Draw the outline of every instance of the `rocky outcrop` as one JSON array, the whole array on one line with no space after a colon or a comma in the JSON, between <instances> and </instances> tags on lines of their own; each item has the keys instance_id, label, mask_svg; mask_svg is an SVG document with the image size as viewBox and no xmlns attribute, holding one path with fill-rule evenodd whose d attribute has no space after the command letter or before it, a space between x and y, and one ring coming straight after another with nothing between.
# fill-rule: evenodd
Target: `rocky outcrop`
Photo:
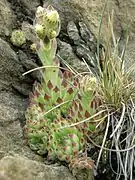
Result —
<instances>
[{"instance_id":1,"label":"rocky outcrop","mask_svg":"<svg viewBox=\"0 0 135 180\"><path fill-rule=\"evenodd\" d=\"M17 55L13 49L10 46L7 42L1 39L0 40L0 53L1 51L0 58L0 81L1 81L0 85L0 89L9 89L14 86L18 88L22 91L24 92L24 94L28 95L28 89L30 89L30 86L28 84L28 80L30 84L33 81L29 79L29 80L22 76L22 73L25 72L25 71L22 66L20 61L19 60Z\"/></svg>"},{"instance_id":2,"label":"rocky outcrop","mask_svg":"<svg viewBox=\"0 0 135 180\"><path fill-rule=\"evenodd\" d=\"M1 159L0 162L0 180L55 180L75 180L69 172L66 167L62 166L55 165L49 166L50 165L45 165L42 163L35 161L30 160L22 156L15 155L13 156L7 156Z\"/></svg>"},{"instance_id":3,"label":"rocky outcrop","mask_svg":"<svg viewBox=\"0 0 135 180\"><path fill-rule=\"evenodd\" d=\"M67 1L69 0L61 1L52 0L50 1L45 1L44 0L45 4L50 3L52 3L54 7L58 10L61 16L62 24L61 38L63 36L63 40L70 41L71 44L74 51L75 42L74 44L71 37L72 36L68 33L69 29L70 25L68 24L74 22L76 26L79 30L79 35L80 35L79 39L83 39L84 42L77 41L84 46L86 50L85 52L87 52L88 46L86 45L91 44L89 47L89 52L93 57L95 53L95 44L96 40L95 40L98 36L99 29L99 25L103 8L106 1L104 0L77 0ZM127 28L128 26L128 31L130 36L128 45L126 53L126 66L129 67L134 63L134 59L135 51L134 53L135 46L135 42L134 44L135 38L135 18L134 20L135 13L134 8L135 10L135 1L131 0L127 1L128 0L109 0L106 7L103 18L102 26L101 31L102 32L101 39L101 45L104 41L104 37L106 36L106 29L108 16L108 12L112 12L113 10L114 16L114 30L116 38L120 38L120 49L124 48L125 43L125 39ZM84 39L80 33L80 22L84 24L86 28L83 27L82 30L83 31L85 35L86 41ZM88 57L87 58L84 52L83 56L89 64L89 66L92 62L94 65L95 61L91 62ZM74 38L78 38L75 32L74 34ZM74 25L72 25L72 29L74 29ZM86 43L87 40L88 44ZM76 53L76 51L73 52ZM78 58L81 59L81 57Z\"/></svg>"},{"instance_id":4,"label":"rocky outcrop","mask_svg":"<svg viewBox=\"0 0 135 180\"><path fill-rule=\"evenodd\" d=\"M88 71L82 59L83 58L90 66L94 73L96 70L96 62L94 57L96 52L96 39L98 35L98 26L101 16L104 0L50 0L5 0L1 0L0 3L0 160L0 179L4 178L12 180L13 179L28 179L22 175L24 174L31 179L44 179L48 180L55 179L59 179L63 180L74 179L71 175L67 168L60 166L45 165L42 163L31 161L39 158L26 146L23 140L23 133L22 128L25 123L25 118L24 114L28 103L28 96L32 89L32 85L35 80L40 80L40 72L36 71L26 76L21 75L26 71L41 65L36 54L30 50L30 45L35 41L35 37L32 26L35 11L37 6L52 3L53 5L59 12L61 17L62 27L61 32L58 38L58 55L61 59L66 61L80 72L81 71ZM135 10L135 1L131 0L109 0L107 6L109 10L114 9L114 28L116 37L120 37L120 50L124 46L125 38L126 26L128 22L130 36L126 56L127 67L132 65L134 62L135 50ZM10 41L11 33L15 29L23 29L27 39L27 44L25 44L19 48L14 46ZM105 11L102 28L102 43L106 34L106 27L107 11ZM13 156L14 153L21 155L19 156ZM25 158L20 156L25 156L30 159Z\"/></svg>"},{"instance_id":5,"label":"rocky outcrop","mask_svg":"<svg viewBox=\"0 0 135 180\"><path fill-rule=\"evenodd\" d=\"M12 9L11 8L10 3L9 5L8 1L4 0L1 0L0 3L0 36L7 35L5 36L9 36L11 32L15 22L15 18L16 18L14 13Z\"/></svg>"}]
</instances>

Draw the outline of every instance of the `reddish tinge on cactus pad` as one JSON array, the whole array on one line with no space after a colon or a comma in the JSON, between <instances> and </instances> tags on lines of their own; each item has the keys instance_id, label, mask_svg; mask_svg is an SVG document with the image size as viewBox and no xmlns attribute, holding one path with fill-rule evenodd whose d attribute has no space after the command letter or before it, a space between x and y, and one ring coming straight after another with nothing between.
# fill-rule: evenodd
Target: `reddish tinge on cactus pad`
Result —
<instances>
[{"instance_id":1,"label":"reddish tinge on cactus pad","mask_svg":"<svg viewBox=\"0 0 135 180\"><path fill-rule=\"evenodd\" d=\"M92 77L87 76L81 77L74 76L70 71L66 70L63 72L60 71L59 65L59 61L55 59L56 49L57 48L56 37L58 35L60 28L60 20L58 12L52 7L50 6L46 8L38 7L37 9L35 21L35 31L37 35L37 52L42 63L45 68L42 72L42 79L41 83L34 82L33 92L30 96L30 101L29 106L26 112L26 120L25 133L27 137L29 146L33 150L42 155L47 152L49 157L53 158L53 159L57 158L61 161L65 161L73 166L73 164L78 165L82 163L85 167L84 159L78 159L79 155L85 151L85 147L87 140L87 135L89 135L95 130L96 124L94 118L87 122L79 123L83 120L93 116L98 110L99 105L101 105L100 99L96 97L96 80ZM86 168L93 168L90 161L85 156L86 162ZM78 125L70 126L75 123Z\"/></svg>"}]
</instances>

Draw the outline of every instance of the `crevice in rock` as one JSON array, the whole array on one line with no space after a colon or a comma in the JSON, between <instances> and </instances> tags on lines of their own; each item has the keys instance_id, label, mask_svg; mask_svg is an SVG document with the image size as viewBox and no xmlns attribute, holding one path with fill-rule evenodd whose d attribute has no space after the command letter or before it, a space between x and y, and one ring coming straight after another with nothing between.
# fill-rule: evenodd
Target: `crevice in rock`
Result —
<instances>
[{"instance_id":1,"label":"crevice in rock","mask_svg":"<svg viewBox=\"0 0 135 180\"><path fill-rule=\"evenodd\" d=\"M70 44L73 48L74 44L73 40L70 39L67 33L67 31L63 32L65 31L61 31L59 37L58 35L58 39L60 39L60 40L65 42L69 44Z\"/></svg>"},{"instance_id":2,"label":"crevice in rock","mask_svg":"<svg viewBox=\"0 0 135 180\"><path fill-rule=\"evenodd\" d=\"M24 1L18 0L6 0L10 3L11 7L11 8L16 16L16 22L14 29L18 29L20 28L21 30L22 26L22 22L25 21L26 21L30 24L33 24L35 12L29 9L28 11L24 3L22 2ZM26 44L25 44L21 47L19 47L19 48L13 45L12 44L10 40L11 37L9 36L5 37L3 37L5 41L7 41L10 45L12 48L16 53L17 54L19 49L23 51L28 57L28 58L34 62L35 62L39 65L41 65L41 63L37 55L38 54L33 53L31 49L30 51L30 45L33 43L30 41L28 39ZM40 0L41 7L43 4L43 0Z\"/></svg>"},{"instance_id":3,"label":"crevice in rock","mask_svg":"<svg viewBox=\"0 0 135 180\"><path fill-rule=\"evenodd\" d=\"M38 1L40 2L40 6L43 6L44 4L43 0Z\"/></svg>"}]
</instances>

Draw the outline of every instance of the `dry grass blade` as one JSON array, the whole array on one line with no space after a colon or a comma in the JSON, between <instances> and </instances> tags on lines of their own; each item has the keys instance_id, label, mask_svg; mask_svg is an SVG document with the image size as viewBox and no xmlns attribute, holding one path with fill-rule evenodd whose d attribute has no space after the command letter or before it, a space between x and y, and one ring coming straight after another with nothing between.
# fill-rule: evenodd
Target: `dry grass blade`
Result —
<instances>
[{"instance_id":1,"label":"dry grass blade","mask_svg":"<svg viewBox=\"0 0 135 180\"><path fill-rule=\"evenodd\" d=\"M42 67L38 67L30 70L22 74L24 76L34 71L47 68L57 68L62 69L68 71L70 70L67 69L62 67L56 66L40 66Z\"/></svg>"},{"instance_id":2,"label":"dry grass blade","mask_svg":"<svg viewBox=\"0 0 135 180\"><path fill-rule=\"evenodd\" d=\"M71 101L66 101L64 102L63 102L57 105L49 110L45 113L44 112L44 116L53 111L59 107L70 102Z\"/></svg>"},{"instance_id":3,"label":"dry grass blade","mask_svg":"<svg viewBox=\"0 0 135 180\"><path fill-rule=\"evenodd\" d=\"M108 119L106 127L105 134L103 139L101 148L99 153L98 158L96 165L97 169L99 164L99 163L103 149L103 148L105 144L108 132L110 121L110 116L108 114Z\"/></svg>"},{"instance_id":4,"label":"dry grass blade","mask_svg":"<svg viewBox=\"0 0 135 180\"><path fill-rule=\"evenodd\" d=\"M61 129L67 128L71 127L76 126L85 122L90 122L90 120L98 116L107 111L108 110L102 110L92 116L90 116L90 117L76 123L73 123L73 124L61 127ZM101 118L94 121L93 119L91 122L96 122L101 121ZM104 116L104 118L105 118L105 117Z\"/></svg>"},{"instance_id":5,"label":"dry grass blade","mask_svg":"<svg viewBox=\"0 0 135 180\"><path fill-rule=\"evenodd\" d=\"M126 110L125 105L126 104L122 103L123 107L122 113L119 121L118 122L118 123L112 134L111 133L110 138L112 138L114 134L115 134L118 129L119 127L120 129L120 126L123 120L125 113L125 108Z\"/></svg>"},{"instance_id":6,"label":"dry grass blade","mask_svg":"<svg viewBox=\"0 0 135 180\"><path fill-rule=\"evenodd\" d=\"M71 66L62 58L58 55L57 55L67 68L74 74L78 74L78 72Z\"/></svg>"},{"instance_id":7,"label":"dry grass blade","mask_svg":"<svg viewBox=\"0 0 135 180\"><path fill-rule=\"evenodd\" d=\"M111 139L111 149L107 148L110 154L110 166L112 170L116 175L116 179L119 180L122 176L125 180L129 179L133 179L133 170L135 167L135 134L134 136L135 128L135 108L134 104L135 96L135 84L134 79L132 74L135 68L131 67L130 69L126 70L124 66L125 65L125 61L124 57L129 37L127 35L125 46L121 54L118 52L119 46L119 40L120 39L116 40L113 30L113 13L108 19L108 26L106 36L105 38L106 40L104 48L101 52L101 56L100 58L99 46L100 36L99 34L98 44L97 48L98 52L97 56L96 56L99 68L99 80L100 94L105 103L105 107L109 107L110 111L115 113L110 114L110 122L106 124L106 130L105 134L99 154L97 162L97 166L98 166L101 155L104 148L104 144L106 139ZM115 153L117 161L117 169L114 171L112 161ZM111 134L107 131L109 126L112 130ZM101 23L100 25L100 31L101 29Z\"/></svg>"},{"instance_id":8,"label":"dry grass blade","mask_svg":"<svg viewBox=\"0 0 135 180\"><path fill-rule=\"evenodd\" d=\"M122 118L121 125L117 125L119 124L119 119L116 119L116 116L113 116L112 119L111 123L113 135L112 138L112 142L114 142L113 146L115 147L117 151L116 150L117 163L118 165L116 175L117 173L117 179L120 179L123 175L125 180L126 180L130 178L131 180L133 177L133 170L135 167L134 163L135 159L134 160L135 156L133 155L135 150L135 142L134 144L135 138L135 134L134 136L135 128L135 109L133 101L131 101L130 105L126 105L125 107L126 109L121 113L125 113L122 116ZM116 127L117 129L117 131L115 131ZM119 118L118 116L117 118ZM125 130L126 128L126 132ZM124 137L126 138L123 138Z\"/></svg>"}]
</instances>

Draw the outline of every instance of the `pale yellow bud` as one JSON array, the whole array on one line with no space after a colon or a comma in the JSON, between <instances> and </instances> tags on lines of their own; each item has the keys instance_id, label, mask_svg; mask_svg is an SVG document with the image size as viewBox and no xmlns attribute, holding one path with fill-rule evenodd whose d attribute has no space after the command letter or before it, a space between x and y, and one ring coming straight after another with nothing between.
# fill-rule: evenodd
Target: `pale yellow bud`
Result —
<instances>
[{"instance_id":1,"label":"pale yellow bud","mask_svg":"<svg viewBox=\"0 0 135 180\"><path fill-rule=\"evenodd\" d=\"M30 49L34 52L36 52L36 44L34 43L30 45Z\"/></svg>"},{"instance_id":2,"label":"pale yellow bud","mask_svg":"<svg viewBox=\"0 0 135 180\"><path fill-rule=\"evenodd\" d=\"M51 31L48 35L49 37L47 38L51 39L55 38L57 34L56 35L56 31Z\"/></svg>"},{"instance_id":3,"label":"pale yellow bud","mask_svg":"<svg viewBox=\"0 0 135 180\"><path fill-rule=\"evenodd\" d=\"M44 39L45 35L45 30L43 26L39 24L36 24L35 29L35 31L37 35L40 39Z\"/></svg>"},{"instance_id":4,"label":"pale yellow bud","mask_svg":"<svg viewBox=\"0 0 135 180\"><path fill-rule=\"evenodd\" d=\"M48 39L49 40L53 39L59 34L60 28L60 18L58 12L51 6L46 7L48 8L42 8L40 5L37 9L35 21L35 25L36 33L40 39L44 40L46 36Z\"/></svg>"},{"instance_id":5,"label":"pale yellow bud","mask_svg":"<svg viewBox=\"0 0 135 180\"><path fill-rule=\"evenodd\" d=\"M12 32L11 39L12 44L19 47L26 43L26 38L24 32L20 30L15 30Z\"/></svg>"},{"instance_id":6,"label":"pale yellow bud","mask_svg":"<svg viewBox=\"0 0 135 180\"><path fill-rule=\"evenodd\" d=\"M59 15L57 11L55 10L54 9L54 8L50 10L47 10L47 13L45 17L46 17L47 21L54 23L54 24L59 21L60 17L59 19Z\"/></svg>"},{"instance_id":7,"label":"pale yellow bud","mask_svg":"<svg viewBox=\"0 0 135 180\"><path fill-rule=\"evenodd\" d=\"M37 8L36 15L37 17L41 17L39 16L43 15L44 11L44 8L40 6Z\"/></svg>"}]
</instances>

